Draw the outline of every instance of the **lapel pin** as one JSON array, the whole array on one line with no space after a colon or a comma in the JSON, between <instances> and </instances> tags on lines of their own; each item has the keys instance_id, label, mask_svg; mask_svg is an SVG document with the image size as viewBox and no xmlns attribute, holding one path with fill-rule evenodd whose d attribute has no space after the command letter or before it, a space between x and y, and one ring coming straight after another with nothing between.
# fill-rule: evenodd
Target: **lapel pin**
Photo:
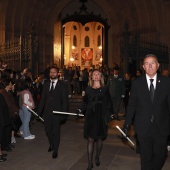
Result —
<instances>
[{"instance_id":1,"label":"lapel pin","mask_svg":"<svg viewBox=\"0 0 170 170\"><path fill-rule=\"evenodd\" d=\"M160 80L157 81L160 83Z\"/></svg>"}]
</instances>

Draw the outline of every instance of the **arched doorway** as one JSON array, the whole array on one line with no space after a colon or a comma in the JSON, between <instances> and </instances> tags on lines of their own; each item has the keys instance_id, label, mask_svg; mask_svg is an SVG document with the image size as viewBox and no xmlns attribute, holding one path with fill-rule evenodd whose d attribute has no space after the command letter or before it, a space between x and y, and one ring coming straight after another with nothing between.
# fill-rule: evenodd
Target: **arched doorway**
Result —
<instances>
[{"instance_id":1,"label":"arched doorway","mask_svg":"<svg viewBox=\"0 0 170 170\"><path fill-rule=\"evenodd\" d=\"M63 35L64 41L64 65L68 66L72 66L75 65L88 68L91 67L96 66L94 67L99 67L102 65L103 59L103 49L102 51L103 43L103 33L102 35L103 26L101 23L97 22L90 22L83 25L81 23L75 22L71 21L73 22L67 22L63 27L64 37Z\"/></svg>"},{"instance_id":2,"label":"arched doorway","mask_svg":"<svg viewBox=\"0 0 170 170\"><path fill-rule=\"evenodd\" d=\"M102 66L104 64L108 64L108 31L109 27L107 23L107 20L102 18L101 17L100 15L96 15L92 13L87 12L87 8L85 5L85 1L80 1L82 2L82 6L80 7L80 11L75 13L71 15L68 15L62 19L62 35L61 42L62 40L61 47L61 67L64 65L71 66L75 65L83 67L83 68L98 67Z\"/></svg>"}]
</instances>

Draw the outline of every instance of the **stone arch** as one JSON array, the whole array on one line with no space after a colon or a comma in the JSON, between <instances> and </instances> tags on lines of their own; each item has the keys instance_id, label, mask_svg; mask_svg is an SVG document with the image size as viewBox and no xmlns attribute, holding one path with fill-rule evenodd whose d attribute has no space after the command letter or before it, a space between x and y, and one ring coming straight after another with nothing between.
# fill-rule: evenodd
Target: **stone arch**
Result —
<instances>
[{"instance_id":1,"label":"stone arch","mask_svg":"<svg viewBox=\"0 0 170 170\"><path fill-rule=\"evenodd\" d=\"M90 0L95 4L100 7L101 7L104 14L104 18L107 18L108 24L110 26L108 40L109 47L108 51L109 63L112 63L114 61L119 61L120 49L120 41L124 27L125 22L128 21L129 25L129 30L131 34L138 32L143 40L159 42L166 44L170 47L170 36L169 29L170 25L167 20L169 15L170 15L168 10L170 6L169 1L158 1L152 0L148 1L144 0L120 1L106 0ZM54 39L61 40L61 30L62 26L61 22L62 18L61 11L67 6L74 1L68 0L57 1L55 0L22 0L24 1L17 0L13 1L9 0L4 1L0 1L0 27L1 25L0 32L0 42L2 45L9 36L12 39L19 36L17 35L20 33L28 32L27 31L31 23L33 23L35 27L36 32L39 37L40 49L40 56L41 60L40 63L44 66L48 61L52 63L53 61L54 55L53 51ZM79 0L74 0L75 3L79 4ZM55 32L57 27L58 31ZM61 46L58 47L60 50ZM90 7L91 9L94 7Z\"/></svg>"}]
</instances>

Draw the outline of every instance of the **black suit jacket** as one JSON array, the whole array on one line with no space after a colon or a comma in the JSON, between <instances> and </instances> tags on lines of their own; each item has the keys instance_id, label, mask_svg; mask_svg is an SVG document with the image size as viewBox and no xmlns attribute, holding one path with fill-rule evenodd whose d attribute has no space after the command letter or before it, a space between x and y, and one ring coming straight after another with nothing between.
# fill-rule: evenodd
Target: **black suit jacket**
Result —
<instances>
[{"instance_id":1,"label":"black suit jacket","mask_svg":"<svg viewBox=\"0 0 170 170\"><path fill-rule=\"evenodd\" d=\"M42 113L44 120L48 120L49 118L53 118L63 120L64 117L65 119L65 115L57 114L53 114L53 111L59 111L66 112L67 110L68 101L67 90L66 85L61 81L59 79L55 87L55 89L51 92L49 91L50 87L50 80L47 80L44 84L40 102L38 112L40 114Z\"/></svg>"},{"instance_id":2,"label":"black suit jacket","mask_svg":"<svg viewBox=\"0 0 170 170\"><path fill-rule=\"evenodd\" d=\"M160 133L160 134L165 136L170 134L170 79L166 77L164 77L158 74L157 76L156 87L153 103L151 100L150 94L146 78L146 75L143 75L143 76L132 81L132 85L129 102L127 110L127 114L125 122L125 125L130 125L132 122L134 116L134 129L136 133L142 135L146 133L150 125L151 121L151 117L153 114L154 118L154 122L156 125L157 129Z\"/></svg>"}]
</instances>

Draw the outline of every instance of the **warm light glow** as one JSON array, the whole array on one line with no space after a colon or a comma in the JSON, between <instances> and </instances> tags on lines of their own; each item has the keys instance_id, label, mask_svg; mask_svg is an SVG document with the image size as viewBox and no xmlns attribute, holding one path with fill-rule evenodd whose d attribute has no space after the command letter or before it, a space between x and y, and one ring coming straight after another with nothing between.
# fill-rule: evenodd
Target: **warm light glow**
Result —
<instances>
[{"instance_id":1,"label":"warm light glow","mask_svg":"<svg viewBox=\"0 0 170 170\"><path fill-rule=\"evenodd\" d=\"M101 55L100 60L101 62L103 59Z\"/></svg>"},{"instance_id":2,"label":"warm light glow","mask_svg":"<svg viewBox=\"0 0 170 170\"><path fill-rule=\"evenodd\" d=\"M98 48L101 50L102 48L101 44Z\"/></svg>"},{"instance_id":3,"label":"warm light glow","mask_svg":"<svg viewBox=\"0 0 170 170\"><path fill-rule=\"evenodd\" d=\"M66 61L66 56L64 54L64 58Z\"/></svg>"},{"instance_id":4,"label":"warm light glow","mask_svg":"<svg viewBox=\"0 0 170 170\"><path fill-rule=\"evenodd\" d=\"M74 61L74 58L72 57L71 56L70 61Z\"/></svg>"},{"instance_id":5,"label":"warm light glow","mask_svg":"<svg viewBox=\"0 0 170 170\"><path fill-rule=\"evenodd\" d=\"M75 46L72 46L72 49L75 49Z\"/></svg>"}]
</instances>

